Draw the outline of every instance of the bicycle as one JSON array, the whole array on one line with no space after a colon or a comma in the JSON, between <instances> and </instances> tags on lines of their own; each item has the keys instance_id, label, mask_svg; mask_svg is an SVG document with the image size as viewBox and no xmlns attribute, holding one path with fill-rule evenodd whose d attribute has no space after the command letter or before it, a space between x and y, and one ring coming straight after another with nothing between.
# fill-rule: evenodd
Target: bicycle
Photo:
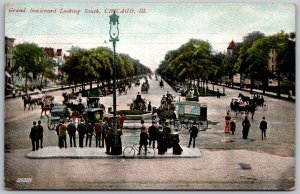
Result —
<instances>
[{"instance_id":1,"label":"bicycle","mask_svg":"<svg viewBox=\"0 0 300 194\"><path fill-rule=\"evenodd\" d=\"M126 146L123 150L123 154L125 158L132 158L136 157L137 154L135 153L139 151L139 144L134 144L131 146L132 145ZM142 154L138 156L143 156L147 158L153 158L155 155L155 149L151 147L147 147L147 150L145 156L144 153L145 153L144 146L142 146L141 153Z\"/></svg>"}]
</instances>

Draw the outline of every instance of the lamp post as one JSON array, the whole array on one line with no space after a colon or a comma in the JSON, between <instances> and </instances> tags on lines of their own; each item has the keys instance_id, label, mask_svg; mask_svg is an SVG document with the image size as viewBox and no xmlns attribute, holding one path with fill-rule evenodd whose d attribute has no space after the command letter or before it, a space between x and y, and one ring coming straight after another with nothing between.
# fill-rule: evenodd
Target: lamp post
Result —
<instances>
[{"instance_id":1,"label":"lamp post","mask_svg":"<svg viewBox=\"0 0 300 194\"><path fill-rule=\"evenodd\" d=\"M115 50L116 42L119 41L119 33L118 24L119 24L118 20L119 16L115 14L115 11L113 14L109 16L110 18L110 23L109 21L110 27L110 32L109 30L110 38L110 42L114 43L113 44L113 124L112 128L113 132L113 137L111 147L111 154L114 155L120 155L122 152L121 144L120 144L118 136L117 127L116 105L116 73L115 54Z\"/></svg>"}]
</instances>

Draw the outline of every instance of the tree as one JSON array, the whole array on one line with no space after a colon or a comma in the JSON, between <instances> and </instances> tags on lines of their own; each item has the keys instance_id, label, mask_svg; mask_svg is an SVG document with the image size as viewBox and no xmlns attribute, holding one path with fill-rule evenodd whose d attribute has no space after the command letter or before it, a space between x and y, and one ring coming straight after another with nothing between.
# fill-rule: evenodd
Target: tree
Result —
<instances>
[{"instance_id":1,"label":"tree","mask_svg":"<svg viewBox=\"0 0 300 194\"><path fill-rule=\"evenodd\" d=\"M27 85L28 79L32 79L30 75L30 73L37 72L38 66L42 64L42 61L45 56L45 54L42 48L38 47L38 45L34 43L23 43L15 46L14 50L14 54L15 64L12 70L14 72L20 77L26 78L25 79L25 86L24 90L27 91Z\"/></svg>"}]
</instances>

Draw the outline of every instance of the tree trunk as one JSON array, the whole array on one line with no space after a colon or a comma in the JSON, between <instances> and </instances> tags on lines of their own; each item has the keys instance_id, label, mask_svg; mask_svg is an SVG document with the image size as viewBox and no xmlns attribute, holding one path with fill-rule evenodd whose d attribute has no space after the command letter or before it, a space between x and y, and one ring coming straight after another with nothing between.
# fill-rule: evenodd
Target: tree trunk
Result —
<instances>
[{"instance_id":1,"label":"tree trunk","mask_svg":"<svg viewBox=\"0 0 300 194\"><path fill-rule=\"evenodd\" d=\"M92 79L90 79L90 91L92 91Z\"/></svg>"},{"instance_id":2,"label":"tree trunk","mask_svg":"<svg viewBox=\"0 0 300 194\"><path fill-rule=\"evenodd\" d=\"M251 84L250 82L250 90L252 93L253 89L253 83L254 79L252 77L250 80Z\"/></svg>"},{"instance_id":3,"label":"tree trunk","mask_svg":"<svg viewBox=\"0 0 300 194\"><path fill-rule=\"evenodd\" d=\"M44 74L43 72L40 84L40 88L44 87L43 86L42 82L43 83Z\"/></svg>"},{"instance_id":4,"label":"tree trunk","mask_svg":"<svg viewBox=\"0 0 300 194\"><path fill-rule=\"evenodd\" d=\"M278 80L278 85L277 96L280 97L281 93L281 89L280 82L281 82L280 78L276 79Z\"/></svg>"},{"instance_id":5,"label":"tree trunk","mask_svg":"<svg viewBox=\"0 0 300 194\"><path fill-rule=\"evenodd\" d=\"M198 76L197 81L197 88L199 94L200 88L200 80Z\"/></svg>"},{"instance_id":6,"label":"tree trunk","mask_svg":"<svg viewBox=\"0 0 300 194\"><path fill-rule=\"evenodd\" d=\"M23 92L27 93L27 81L28 73L26 71L25 76L25 86L24 90L26 90Z\"/></svg>"}]
</instances>

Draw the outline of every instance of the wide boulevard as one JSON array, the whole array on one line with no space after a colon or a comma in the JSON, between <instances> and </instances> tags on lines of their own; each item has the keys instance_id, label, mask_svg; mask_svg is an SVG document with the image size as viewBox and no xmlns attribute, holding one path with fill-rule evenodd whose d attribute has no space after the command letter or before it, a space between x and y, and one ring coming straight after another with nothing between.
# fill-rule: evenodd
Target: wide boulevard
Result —
<instances>
[{"instance_id":1,"label":"wide boulevard","mask_svg":"<svg viewBox=\"0 0 300 194\"><path fill-rule=\"evenodd\" d=\"M228 106L232 98L237 98L239 90L225 88L226 96L216 97L199 97L199 103L207 103L209 125L207 130L200 132L196 140L196 148L201 150L202 156L198 158L112 159L83 159L61 158L49 159L27 159L26 155L31 149L31 142L29 138L30 129L33 121L39 120L41 108L37 107L32 110L24 110L22 99L18 97L5 100L5 183L7 189L114 189L143 189L158 190L165 189L176 190L180 189L189 190L229 189L246 190L290 190L294 188L295 182L295 133L296 129L295 120L296 107L295 103L268 97L264 97L269 106L266 111L259 107L251 121L251 126L247 140L242 139L242 129L241 124L243 117L236 117L237 129L234 135L224 133L226 106ZM152 106L159 107L162 95L168 91L179 100L178 94L166 83L164 88L159 87L159 80L149 80L150 89L148 94L142 94L142 98L151 101ZM117 97L117 110L129 109L129 105L141 87L133 87L128 92ZM43 115L42 122L44 129L44 147L51 146L57 146L57 136L54 130L47 130L47 117ZM122 139L123 148L128 144L139 141L139 131L132 129L124 129ZM264 115L268 121L267 138L262 141L259 123ZM189 138L188 131L184 128L180 133L180 145L186 148ZM55 96L54 103L62 103L62 92L71 92L67 89L47 93ZM101 97L100 101L107 107L112 107L112 95ZM18 181L21 178L32 178L31 182L27 183ZM240 163L249 164L252 169L243 169ZM218 87L222 93L224 86L214 86L215 91ZM249 93L241 92L249 97ZM180 101L184 101L184 97L180 97ZM81 149L90 149L86 147Z\"/></svg>"}]
</instances>

